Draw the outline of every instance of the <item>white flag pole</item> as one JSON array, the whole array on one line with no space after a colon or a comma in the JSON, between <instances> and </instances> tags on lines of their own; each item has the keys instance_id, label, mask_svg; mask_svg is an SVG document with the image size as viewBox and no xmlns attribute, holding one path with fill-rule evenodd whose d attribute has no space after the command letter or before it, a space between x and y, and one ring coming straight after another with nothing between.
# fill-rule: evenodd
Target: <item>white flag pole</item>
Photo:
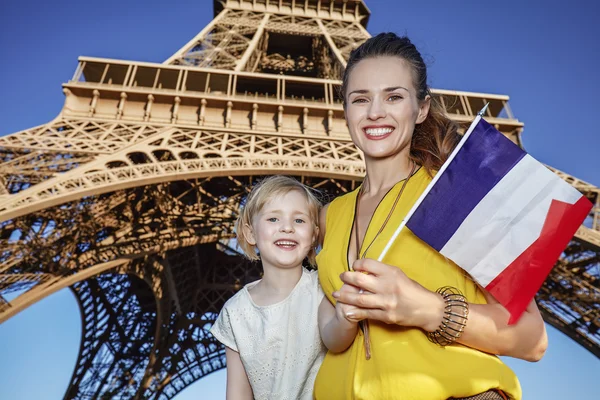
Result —
<instances>
[{"instance_id":1,"label":"white flag pole","mask_svg":"<svg viewBox=\"0 0 600 400\"><path fill-rule=\"evenodd\" d=\"M469 128L451 154L447 160L443 165L422 194L402 221L387 244L378 258L378 261L381 262L402 230L405 226L407 222L412 216L416 210L447 168L448 166L455 157L473 131L476 125L478 124L489 105L487 102L486 105L479 111Z\"/></svg>"}]
</instances>

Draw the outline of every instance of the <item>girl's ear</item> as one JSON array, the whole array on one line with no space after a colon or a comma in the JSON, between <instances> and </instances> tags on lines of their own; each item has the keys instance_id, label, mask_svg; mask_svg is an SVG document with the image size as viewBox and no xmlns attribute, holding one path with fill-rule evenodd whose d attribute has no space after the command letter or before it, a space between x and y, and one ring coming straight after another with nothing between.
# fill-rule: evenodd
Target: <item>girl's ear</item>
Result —
<instances>
[{"instance_id":1,"label":"girl's ear","mask_svg":"<svg viewBox=\"0 0 600 400\"><path fill-rule=\"evenodd\" d=\"M431 96L427 95L424 100L423 100L419 106L419 111L416 122L414 123L418 124L422 123L426 118L428 114L430 108L431 100Z\"/></svg>"},{"instance_id":2,"label":"girl's ear","mask_svg":"<svg viewBox=\"0 0 600 400\"><path fill-rule=\"evenodd\" d=\"M251 246L255 246L256 245L256 241L252 228L249 224L244 224L242 228L242 233L247 243L251 245Z\"/></svg>"}]
</instances>

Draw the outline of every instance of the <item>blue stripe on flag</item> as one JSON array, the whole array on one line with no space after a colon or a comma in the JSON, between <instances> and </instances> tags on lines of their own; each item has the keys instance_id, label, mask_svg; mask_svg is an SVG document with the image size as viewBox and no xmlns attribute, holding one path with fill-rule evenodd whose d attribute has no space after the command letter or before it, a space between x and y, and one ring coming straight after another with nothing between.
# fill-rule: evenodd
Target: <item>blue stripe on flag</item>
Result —
<instances>
[{"instance_id":1,"label":"blue stripe on flag","mask_svg":"<svg viewBox=\"0 0 600 400\"><path fill-rule=\"evenodd\" d=\"M481 118L474 130L412 216L406 225L411 231L438 251L440 251L470 213L486 194L525 156L525 152Z\"/></svg>"}]
</instances>

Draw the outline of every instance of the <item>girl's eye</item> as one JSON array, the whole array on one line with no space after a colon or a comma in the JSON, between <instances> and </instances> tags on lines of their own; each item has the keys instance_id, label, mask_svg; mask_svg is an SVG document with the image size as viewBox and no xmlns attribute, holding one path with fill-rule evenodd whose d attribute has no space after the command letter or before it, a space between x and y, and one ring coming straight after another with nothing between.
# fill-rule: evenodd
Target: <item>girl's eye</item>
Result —
<instances>
[{"instance_id":1,"label":"girl's eye","mask_svg":"<svg viewBox=\"0 0 600 400\"><path fill-rule=\"evenodd\" d=\"M270 222L276 222L279 220L275 217L270 217L272 218L268 218L267 221Z\"/></svg>"},{"instance_id":2,"label":"girl's eye","mask_svg":"<svg viewBox=\"0 0 600 400\"><path fill-rule=\"evenodd\" d=\"M304 223L306 222L302 219L298 219L300 218L296 219L295 220L296 223L301 223L299 224Z\"/></svg>"}]
</instances>

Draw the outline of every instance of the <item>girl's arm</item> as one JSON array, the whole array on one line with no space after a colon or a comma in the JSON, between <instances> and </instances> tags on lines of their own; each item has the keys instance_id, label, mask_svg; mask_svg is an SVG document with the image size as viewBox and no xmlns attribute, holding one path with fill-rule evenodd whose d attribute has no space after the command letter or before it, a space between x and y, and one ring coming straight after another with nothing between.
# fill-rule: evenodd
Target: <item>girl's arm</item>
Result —
<instances>
[{"instance_id":1,"label":"girl's arm","mask_svg":"<svg viewBox=\"0 0 600 400\"><path fill-rule=\"evenodd\" d=\"M253 400L253 393L246 373L238 352L226 347L227 378L226 395L226 400Z\"/></svg>"},{"instance_id":2,"label":"girl's arm","mask_svg":"<svg viewBox=\"0 0 600 400\"><path fill-rule=\"evenodd\" d=\"M325 296L320 303L318 314L319 331L324 344L332 353L338 353L346 350L351 345L355 338L357 333L357 322L351 322L345 316L353 307L339 303L334 307ZM349 284L344 286L349 288Z\"/></svg>"}]
</instances>

